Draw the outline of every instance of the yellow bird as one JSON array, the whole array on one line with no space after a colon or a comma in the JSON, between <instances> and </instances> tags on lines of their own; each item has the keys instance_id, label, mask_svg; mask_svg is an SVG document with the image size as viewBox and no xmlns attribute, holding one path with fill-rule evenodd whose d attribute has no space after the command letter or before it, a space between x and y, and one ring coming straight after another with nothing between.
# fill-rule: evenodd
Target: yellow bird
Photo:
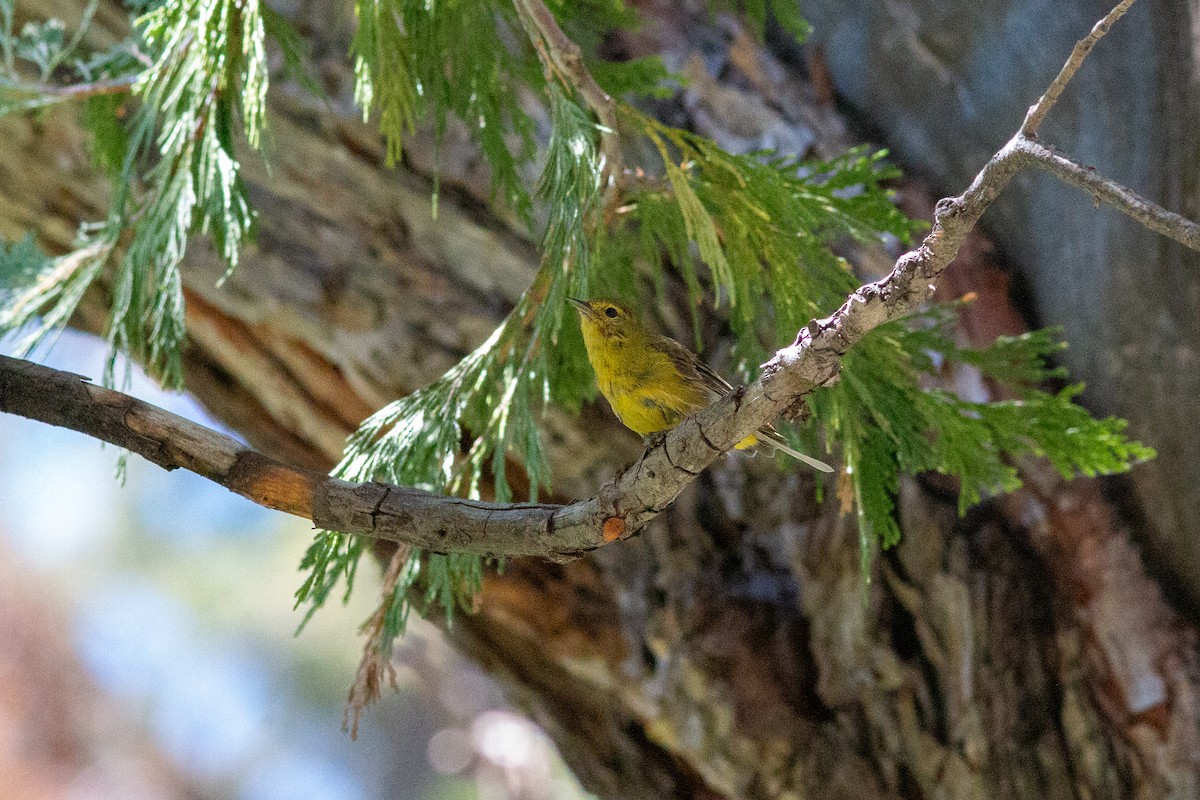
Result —
<instances>
[{"instance_id":1,"label":"yellow bird","mask_svg":"<svg viewBox=\"0 0 1200 800\"><path fill-rule=\"evenodd\" d=\"M582 300L567 298L579 312L583 336L589 360L595 372L600 390L621 422L636 433L645 436L672 428L689 415L709 405L714 396L722 396L734 388L692 352L673 339L648 332L628 307L607 299ZM734 446L739 450L761 445L784 452L820 471L833 472L830 466L791 448L773 426L767 425Z\"/></svg>"}]
</instances>

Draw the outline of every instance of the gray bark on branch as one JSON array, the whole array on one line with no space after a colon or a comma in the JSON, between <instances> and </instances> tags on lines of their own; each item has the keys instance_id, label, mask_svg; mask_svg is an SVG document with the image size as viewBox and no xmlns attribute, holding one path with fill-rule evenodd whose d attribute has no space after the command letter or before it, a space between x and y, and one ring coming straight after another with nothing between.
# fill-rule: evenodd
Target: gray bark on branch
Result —
<instances>
[{"instance_id":1,"label":"gray bark on branch","mask_svg":"<svg viewBox=\"0 0 1200 800\"><path fill-rule=\"evenodd\" d=\"M435 551L509 557L534 556L563 561L634 534L671 504L682 490L717 458L751 433L779 418L803 396L838 379L841 357L873 328L908 315L932 297L938 278L956 256L969 232L1019 169L1034 164L1106 201L1148 227L1196 249L1200 249L1200 226L1054 153L1026 136L1029 123L986 163L964 193L938 202L932 229L918 248L901 257L887 276L857 289L836 313L801 330L794 344L780 350L764 366L762 377L747 388L736 390L667 433L594 498L564 506L549 504L500 504L437 495L416 489L372 482L356 484L289 466L247 448L231 438L123 394L81 381L79 377L9 358L0 358L0 410L78 430L135 452L164 468L184 467L264 506L309 518L317 527L404 543ZM1029 118L1040 120L1059 96L1049 92L1031 108ZM1055 81L1060 90L1083 62L1073 55ZM1098 25L1089 38L1096 39L1108 29ZM1129 7L1128 0L1109 15Z\"/></svg>"},{"instance_id":2,"label":"gray bark on branch","mask_svg":"<svg viewBox=\"0 0 1200 800\"><path fill-rule=\"evenodd\" d=\"M837 379L842 356L873 328L909 314L931 298L939 276L953 260L976 222L1020 168L1032 163L1068 177L1148 226L1194 248L1200 241L1200 226L1166 211L1018 134L987 163L964 194L939 202L933 228L919 247L899 259L890 274L857 290L833 316L813 322L765 365L762 377L747 388L737 390L670 431L594 498L567 505L494 503L442 496L416 489L372 482L356 484L286 465L247 448L231 438L116 391L95 386L79 376L0 356L0 410L77 430L133 451L166 469L184 467L264 506L309 518L318 527L409 544L434 551L510 557L533 556L566 561L613 541L630 537L674 501L681 491L718 457L755 430L775 420L804 395Z\"/></svg>"},{"instance_id":3,"label":"gray bark on branch","mask_svg":"<svg viewBox=\"0 0 1200 800\"><path fill-rule=\"evenodd\" d=\"M601 797L888 798L920 796L1038 798L1196 797L1195 627L1174 615L1130 544L1126 521L1112 514L1098 484L1083 480L1056 487L1031 474L1022 493L981 507L962 520L933 478L903 479L898 504L903 541L882 558L864 605L857 539L833 502L814 509L808 476L784 475L753 461L719 459L641 537L565 565L521 558L486 576L481 606L449 631L457 647L487 668L553 737L587 788ZM258 246L220 291L212 288L225 266L197 244L187 270L189 392L259 449L291 464L327 470L360 418L439 375L492 330L533 275L534 250L485 207L488 179L463 180L477 156L457 150L441 167L464 165L435 225L427 220L432 148L410 147L415 167L384 174L375 130L357 121L304 110L281 94L274 98L275 134L290 146L272 155L272 175L246 159L262 221ZM682 95L689 127L733 145L785 140L829 158L851 145L831 107L805 105L802 82L737 32L713 33L708 10L655 0L638 7L652 22L619 51L631 57L668 50L668 63L685 63L697 41L728 47ZM31 228L58 253L69 248L79 219L103 214L107 197L71 120L59 111L36 120L8 118L0 170L11 163L0 223L14 237ZM544 421L558 489L594 495L612 467L638 455L605 409L588 408L581 420L551 412ZM1007 281L977 227L938 286L945 298L980 292L961 319L981 346L1000 333L1018 334ZM308 4L310 28L330 36L326 66L343 64L346 50L324 4ZM97 291L72 324L101 331L109 299ZM905 213L928 220L933 206L923 200ZM986 162L1001 131L970 162ZM906 184L898 193L908 204L921 192ZM23 10L70 0L29 0Z\"/></svg>"}]
</instances>

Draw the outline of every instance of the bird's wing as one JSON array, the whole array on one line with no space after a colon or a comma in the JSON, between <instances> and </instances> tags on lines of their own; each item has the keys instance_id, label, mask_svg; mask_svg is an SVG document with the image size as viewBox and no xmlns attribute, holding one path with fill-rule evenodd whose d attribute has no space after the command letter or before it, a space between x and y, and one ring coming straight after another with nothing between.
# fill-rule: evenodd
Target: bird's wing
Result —
<instances>
[{"instance_id":1,"label":"bird's wing","mask_svg":"<svg viewBox=\"0 0 1200 800\"><path fill-rule=\"evenodd\" d=\"M694 353L675 340L664 336L654 336L651 341L653 347L667 356L686 381L693 384L698 383L715 394L722 396L733 390L732 385L713 370ZM832 468L823 462L793 449L788 445L787 441L773 426L769 425L759 429L756 434L761 443L768 448L780 450L814 468L824 472L833 472Z\"/></svg>"},{"instance_id":2,"label":"bird's wing","mask_svg":"<svg viewBox=\"0 0 1200 800\"><path fill-rule=\"evenodd\" d=\"M708 390L720 396L725 395L733 389L732 385L712 369L694 353L675 340L664 336L653 336L651 342L653 347L667 356L687 381L701 384Z\"/></svg>"}]
</instances>

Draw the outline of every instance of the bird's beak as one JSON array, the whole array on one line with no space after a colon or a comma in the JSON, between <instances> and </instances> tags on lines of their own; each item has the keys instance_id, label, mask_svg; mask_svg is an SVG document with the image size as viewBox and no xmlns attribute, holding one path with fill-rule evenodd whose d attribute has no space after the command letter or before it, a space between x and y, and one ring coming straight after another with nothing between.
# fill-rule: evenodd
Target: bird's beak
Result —
<instances>
[{"instance_id":1,"label":"bird's beak","mask_svg":"<svg viewBox=\"0 0 1200 800\"><path fill-rule=\"evenodd\" d=\"M585 301L572 297L568 297L567 300L574 306L581 316L592 316L594 313L589 304Z\"/></svg>"}]
</instances>

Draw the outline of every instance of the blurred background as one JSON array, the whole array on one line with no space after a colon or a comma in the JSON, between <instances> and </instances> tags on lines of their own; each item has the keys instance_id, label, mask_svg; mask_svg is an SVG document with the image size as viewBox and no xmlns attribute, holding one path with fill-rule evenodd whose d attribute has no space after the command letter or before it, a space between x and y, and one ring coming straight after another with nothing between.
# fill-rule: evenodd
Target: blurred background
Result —
<instances>
[{"instance_id":1,"label":"blurred background","mask_svg":"<svg viewBox=\"0 0 1200 800\"><path fill-rule=\"evenodd\" d=\"M297 638L302 612L293 608L300 559L313 533L308 522L261 508L191 473L164 471L131 455L124 486L115 478L119 450L74 432L0 413L0 780L5 799L140 800L154 798L237 798L241 800L373 800L377 798L484 800L586 797L541 730L506 706L497 686L448 647L437 628L417 618L395 654L399 691L389 691L364 716L355 742L343 730L343 705L362 650L358 628L371 612L380 568L365 561L352 602L323 608ZM99 379L108 345L70 330L38 362ZM221 428L184 395L165 394L135 369L129 393L207 426Z\"/></svg>"}]
</instances>

